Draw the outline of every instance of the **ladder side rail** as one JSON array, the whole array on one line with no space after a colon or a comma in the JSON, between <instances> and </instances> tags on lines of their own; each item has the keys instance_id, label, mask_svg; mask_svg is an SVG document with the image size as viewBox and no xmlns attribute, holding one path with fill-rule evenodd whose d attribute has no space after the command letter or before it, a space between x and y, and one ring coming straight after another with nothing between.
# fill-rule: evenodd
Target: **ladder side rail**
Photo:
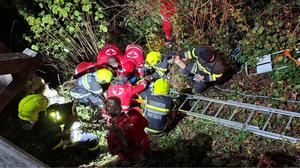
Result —
<instances>
[{"instance_id":1,"label":"ladder side rail","mask_svg":"<svg viewBox=\"0 0 300 168\"><path fill-rule=\"evenodd\" d=\"M287 116L291 116L300 118L300 113L283 110L266 107L255 105L246 103L236 102L238 101L227 100L227 101L210 98L205 97L201 96L189 95L190 97L190 99L200 99L206 101L212 101L210 102L225 104L234 106L248 109L253 110L270 113L275 113Z\"/></svg>"},{"instance_id":2,"label":"ladder side rail","mask_svg":"<svg viewBox=\"0 0 300 168\"><path fill-rule=\"evenodd\" d=\"M243 124L238 122L232 121L227 120L210 116L204 115L198 113L188 112L187 114L195 117L208 120L213 121L218 124L221 125L236 129L248 131L258 135L263 136L269 138L281 140L286 140L293 143L295 143L299 140L297 138L284 135L266 131L260 130L260 128L252 125Z\"/></svg>"}]
</instances>

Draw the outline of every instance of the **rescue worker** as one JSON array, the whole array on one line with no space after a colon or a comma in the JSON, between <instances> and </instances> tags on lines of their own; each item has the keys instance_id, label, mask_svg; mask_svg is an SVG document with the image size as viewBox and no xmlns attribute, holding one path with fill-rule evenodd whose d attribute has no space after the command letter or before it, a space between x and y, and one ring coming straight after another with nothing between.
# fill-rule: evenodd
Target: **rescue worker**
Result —
<instances>
[{"instance_id":1,"label":"rescue worker","mask_svg":"<svg viewBox=\"0 0 300 168\"><path fill-rule=\"evenodd\" d=\"M142 68L144 65L144 55L142 49L143 48L139 45L131 44L129 46L128 44L125 50L125 53L123 57L121 57L121 70L119 74L121 74L125 75L132 84L134 84L137 82L138 78L140 75Z\"/></svg>"},{"instance_id":2,"label":"rescue worker","mask_svg":"<svg viewBox=\"0 0 300 168\"><path fill-rule=\"evenodd\" d=\"M121 102L122 111L126 113L129 109L130 108L131 100L133 97L135 95L145 89L147 85L147 82L144 80L140 82L138 82L138 84L134 86L132 86L130 82L128 82L124 76L120 75L112 81L110 86L109 86L107 95L106 99L107 99L114 96L120 98Z\"/></svg>"},{"instance_id":3,"label":"rescue worker","mask_svg":"<svg viewBox=\"0 0 300 168\"><path fill-rule=\"evenodd\" d=\"M143 74L145 79L152 82L152 81L156 81L157 79L165 77L168 70L169 64L167 56L159 52L153 51L151 51L151 52L147 54L144 67L142 69ZM139 94L144 101L152 92L153 83L152 83L148 85L148 88L147 88Z\"/></svg>"},{"instance_id":4,"label":"rescue worker","mask_svg":"<svg viewBox=\"0 0 300 168\"><path fill-rule=\"evenodd\" d=\"M18 115L21 120L23 130L24 129L34 133L38 137L49 147L53 150L61 147L63 148L70 147L76 145L88 150L95 151L98 147L98 143L99 141L97 136L93 134L85 132L79 129L79 123L75 122L71 119L72 109L72 103L58 104L54 104L49 106L47 97L38 93L33 95L29 95L23 98L20 102L18 106L19 115Z\"/></svg>"},{"instance_id":5,"label":"rescue worker","mask_svg":"<svg viewBox=\"0 0 300 168\"><path fill-rule=\"evenodd\" d=\"M75 69L75 77L79 77L84 74L93 72L98 69L101 68L110 68L115 69L119 66L120 58L122 55L122 54L119 48L116 44L106 44L99 52L99 53L97 56L97 62L81 62Z\"/></svg>"},{"instance_id":6,"label":"rescue worker","mask_svg":"<svg viewBox=\"0 0 300 168\"><path fill-rule=\"evenodd\" d=\"M172 23L171 18L174 15L175 11L175 6L173 0L160 0L161 3L160 8L160 12L162 19L162 23L163 29L165 33L166 40L169 41L172 39L171 34Z\"/></svg>"},{"instance_id":7,"label":"rescue worker","mask_svg":"<svg viewBox=\"0 0 300 168\"><path fill-rule=\"evenodd\" d=\"M84 75L76 80L76 85L70 91L70 95L75 98L79 100L79 102L86 104L91 104L99 107L103 107L103 93L108 87L111 80L112 80L113 74L111 71L105 68L103 68L93 73L89 73Z\"/></svg>"},{"instance_id":8,"label":"rescue worker","mask_svg":"<svg viewBox=\"0 0 300 168\"><path fill-rule=\"evenodd\" d=\"M121 161L125 161L129 164L133 164L143 153L149 150L149 143L147 135L144 131L144 129L148 124L147 120L141 115L139 108L130 108L127 114L123 113L122 114L121 101L118 97L111 97L106 100L105 108L106 112L112 117L109 121L110 125L109 132L107 136L107 142L110 153L114 155L118 155L118 159ZM124 164L121 166L129 166Z\"/></svg>"},{"instance_id":9,"label":"rescue worker","mask_svg":"<svg viewBox=\"0 0 300 168\"><path fill-rule=\"evenodd\" d=\"M175 60L174 61L180 68L182 73L188 77L188 79L193 80L194 82L194 88L196 92L200 93L204 91L210 86L214 85L217 81L220 82L221 78L222 77L225 70L223 61L221 59L217 52L212 49L213 48L207 47L202 47L198 46L190 51L180 53L179 55L175 56ZM192 62L187 65L180 59L192 59Z\"/></svg>"},{"instance_id":10,"label":"rescue worker","mask_svg":"<svg viewBox=\"0 0 300 168\"><path fill-rule=\"evenodd\" d=\"M162 78L155 81L153 89L153 94L147 97L145 104L144 112L144 116L148 121L149 124L146 130L151 133L162 133L166 128L172 120L173 115L172 111L173 105L174 104L172 98L168 96L169 92L169 82L165 79Z\"/></svg>"},{"instance_id":11,"label":"rescue worker","mask_svg":"<svg viewBox=\"0 0 300 168\"><path fill-rule=\"evenodd\" d=\"M169 63L168 64L168 59L166 55L159 53L161 52L152 51L146 55L146 62L142 70L143 70L144 74L146 77L146 79L154 81L160 78L164 77L168 69Z\"/></svg>"}]
</instances>

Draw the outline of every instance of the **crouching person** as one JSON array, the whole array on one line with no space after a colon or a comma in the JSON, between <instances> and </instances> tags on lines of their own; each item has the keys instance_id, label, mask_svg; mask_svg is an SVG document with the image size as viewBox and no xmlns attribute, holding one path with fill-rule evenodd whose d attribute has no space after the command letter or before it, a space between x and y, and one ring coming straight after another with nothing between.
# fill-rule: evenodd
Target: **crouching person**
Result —
<instances>
[{"instance_id":1,"label":"crouching person","mask_svg":"<svg viewBox=\"0 0 300 168\"><path fill-rule=\"evenodd\" d=\"M72 115L72 103L59 104L55 104L48 106L49 100L44 96L40 94L35 94L33 95L29 95L21 100L18 107L19 115L18 115L21 120L22 128L31 132L40 139L47 146L53 150L55 150L59 148L64 149L68 147L75 146L79 146L89 150L94 151L98 148L98 138L96 135L89 133L80 130L79 123L74 121Z\"/></svg>"},{"instance_id":2,"label":"crouching person","mask_svg":"<svg viewBox=\"0 0 300 168\"><path fill-rule=\"evenodd\" d=\"M73 98L78 99L80 103L89 104L100 107L101 109L103 106L103 98L104 100L103 91L107 89L110 82L113 76L112 72L106 68L102 68L102 69L95 71L97 72L91 73L85 74L85 75L77 79L75 87L74 87L70 90L70 94Z\"/></svg>"},{"instance_id":3,"label":"crouching person","mask_svg":"<svg viewBox=\"0 0 300 168\"><path fill-rule=\"evenodd\" d=\"M173 107L173 102L172 98L168 96L169 92L169 82L165 79L161 78L161 79L156 80L153 87L153 93L147 97L145 105L144 114L145 118L148 120L149 124L147 128L146 127L147 132L158 134L163 132L172 121L174 117L174 113L171 111Z\"/></svg>"},{"instance_id":4,"label":"crouching person","mask_svg":"<svg viewBox=\"0 0 300 168\"><path fill-rule=\"evenodd\" d=\"M180 68L182 73L187 76L187 78L193 81L194 83L194 88L196 92L200 93L204 92L207 88L216 84L218 84L215 82L220 82L222 76L225 71L225 67L224 63L220 57L220 56L216 51L209 47L197 47L189 51L180 53L179 56L176 56L174 61ZM188 59L192 60L190 64L186 64L180 59Z\"/></svg>"},{"instance_id":5,"label":"crouching person","mask_svg":"<svg viewBox=\"0 0 300 168\"><path fill-rule=\"evenodd\" d=\"M107 113L111 117L109 121L110 125L109 128L109 132L107 136L107 140L109 151L114 155L118 155L118 158L122 165L125 166L129 164L133 164L143 153L149 150L149 144L148 140L147 135L144 131L145 128L148 124L147 120L141 115L138 108L133 108L129 109L128 113L122 113L121 100L117 97L111 97L106 100L105 109Z\"/></svg>"}]
</instances>

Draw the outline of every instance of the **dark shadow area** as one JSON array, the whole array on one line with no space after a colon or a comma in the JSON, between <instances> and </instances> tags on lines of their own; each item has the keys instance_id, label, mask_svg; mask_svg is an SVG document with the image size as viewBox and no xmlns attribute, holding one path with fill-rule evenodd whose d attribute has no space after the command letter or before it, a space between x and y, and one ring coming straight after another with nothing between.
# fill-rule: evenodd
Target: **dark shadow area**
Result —
<instances>
[{"instance_id":1,"label":"dark shadow area","mask_svg":"<svg viewBox=\"0 0 300 168\"><path fill-rule=\"evenodd\" d=\"M193 137L194 138L180 140L175 143L177 144L170 148L159 150L155 150L155 149L146 154L145 155L140 161L137 165L140 167L194 167L198 166L196 167L202 166L202 161L207 157L207 153L212 150L211 146L212 142L212 138L207 135L203 134L198 134Z\"/></svg>"},{"instance_id":2,"label":"dark shadow area","mask_svg":"<svg viewBox=\"0 0 300 168\"><path fill-rule=\"evenodd\" d=\"M295 156L293 156L281 151L270 151L272 152L267 152L262 156L258 158L257 163L259 167L295 167L297 166L296 161L297 161L297 157Z\"/></svg>"}]
</instances>

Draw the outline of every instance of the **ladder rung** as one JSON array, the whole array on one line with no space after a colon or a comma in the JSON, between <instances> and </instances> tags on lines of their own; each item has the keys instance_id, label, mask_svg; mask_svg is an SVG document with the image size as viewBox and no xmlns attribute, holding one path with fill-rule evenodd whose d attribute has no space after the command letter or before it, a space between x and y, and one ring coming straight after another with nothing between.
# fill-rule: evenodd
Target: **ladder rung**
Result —
<instances>
[{"instance_id":1,"label":"ladder rung","mask_svg":"<svg viewBox=\"0 0 300 168\"><path fill-rule=\"evenodd\" d=\"M218 110L214 117L217 117L222 110L225 105L226 104L222 104L220 108Z\"/></svg>"},{"instance_id":2,"label":"ladder rung","mask_svg":"<svg viewBox=\"0 0 300 168\"><path fill-rule=\"evenodd\" d=\"M213 102L209 102L208 104L202 112L201 114L204 114L210 106L212 103Z\"/></svg>"},{"instance_id":3,"label":"ladder rung","mask_svg":"<svg viewBox=\"0 0 300 168\"><path fill-rule=\"evenodd\" d=\"M251 119L254 113L254 110L252 110L248 118L247 119L245 124L247 125Z\"/></svg>"},{"instance_id":4,"label":"ladder rung","mask_svg":"<svg viewBox=\"0 0 300 168\"><path fill-rule=\"evenodd\" d=\"M187 97L184 101L179 108L179 111L183 110L182 111L187 111L185 110L184 110L181 109L185 103L186 103L189 98Z\"/></svg>"},{"instance_id":5,"label":"ladder rung","mask_svg":"<svg viewBox=\"0 0 300 168\"><path fill-rule=\"evenodd\" d=\"M286 131L290 125L292 121L293 117L291 117L290 115L289 120L285 128Z\"/></svg>"},{"instance_id":6,"label":"ladder rung","mask_svg":"<svg viewBox=\"0 0 300 168\"><path fill-rule=\"evenodd\" d=\"M189 111L192 112L196 106L200 101L200 100L199 98Z\"/></svg>"},{"instance_id":7,"label":"ladder rung","mask_svg":"<svg viewBox=\"0 0 300 168\"><path fill-rule=\"evenodd\" d=\"M237 111L232 110L234 111L230 117L229 120L230 122L234 116L237 112ZM235 108L238 109L238 108L239 107Z\"/></svg>"},{"instance_id":8,"label":"ladder rung","mask_svg":"<svg viewBox=\"0 0 300 168\"><path fill-rule=\"evenodd\" d=\"M265 123L262 129L263 130L265 130L273 114L274 113L271 113Z\"/></svg>"}]
</instances>

